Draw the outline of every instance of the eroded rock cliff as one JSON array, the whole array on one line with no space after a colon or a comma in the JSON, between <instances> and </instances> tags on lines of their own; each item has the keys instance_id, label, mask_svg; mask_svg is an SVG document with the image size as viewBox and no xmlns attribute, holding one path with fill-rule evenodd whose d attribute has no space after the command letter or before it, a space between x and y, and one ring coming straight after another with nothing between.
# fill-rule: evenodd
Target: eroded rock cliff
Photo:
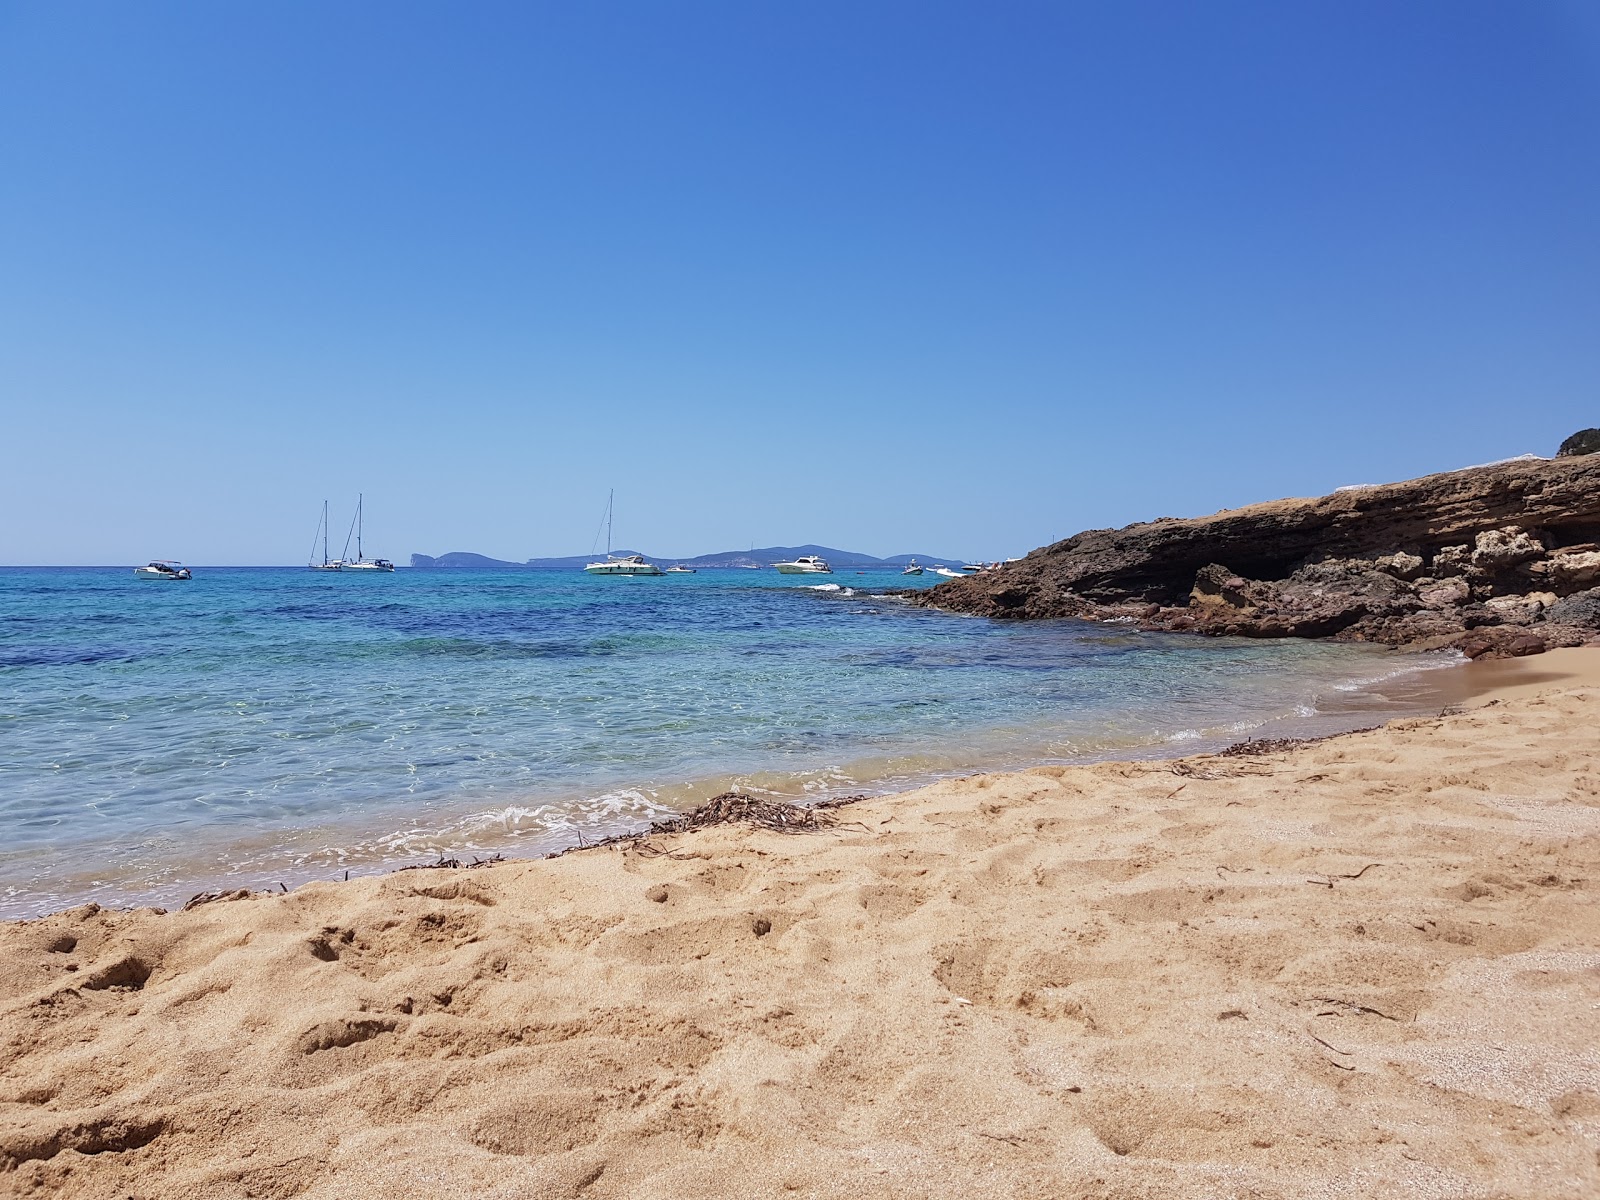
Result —
<instances>
[{"instance_id":1,"label":"eroded rock cliff","mask_svg":"<svg viewBox=\"0 0 1600 1200\"><path fill-rule=\"evenodd\" d=\"M1033 552L1020 561L914 595L915 603L1001 618L1029 619L1069 617L1137 622L1147 628L1259 637L1332 637L1425 647L1459 646L1472 657L1535 653L1553 645L1575 645L1600 634L1600 455L1571 458L1517 460L1386 485L1343 489L1321 498L1281 500L1193 519L1163 519L1115 530L1091 530Z\"/></svg>"}]
</instances>

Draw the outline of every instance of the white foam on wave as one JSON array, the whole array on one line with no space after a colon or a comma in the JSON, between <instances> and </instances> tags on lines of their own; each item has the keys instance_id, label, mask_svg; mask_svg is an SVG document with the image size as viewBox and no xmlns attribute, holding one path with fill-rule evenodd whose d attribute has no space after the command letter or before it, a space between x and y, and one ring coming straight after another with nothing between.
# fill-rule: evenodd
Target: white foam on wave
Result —
<instances>
[{"instance_id":1,"label":"white foam on wave","mask_svg":"<svg viewBox=\"0 0 1600 1200\"><path fill-rule=\"evenodd\" d=\"M1449 655L1418 655L1414 661L1378 674L1351 679L1330 685L1332 690L1345 693L1362 691L1377 685L1423 672L1456 666L1465 661L1464 656L1457 653Z\"/></svg>"},{"instance_id":2,"label":"white foam on wave","mask_svg":"<svg viewBox=\"0 0 1600 1200\"><path fill-rule=\"evenodd\" d=\"M1245 719L1204 729L1186 728L1166 736L1164 740L1169 743L1194 741L1248 733L1282 718L1281 713L1255 719ZM1314 715L1316 710L1310 706L1298 705L1292 711L1294 716L1307 717Z\"/></svg>"},{"instance_id":3,"label":"white foam on wave","mask_svg":"<svg viewBox=\"0 0 1600 1200\"><path fill-rule=\"evenodd\" d=\"M556 844L638 826L677 815L676 810L653 799L640 789L613 790L582 799L542 803L513 803L468 813L433 827L414 825L375 838L360 850L388 860L425 854L453 854L494 849L514 840L529 839Z\"/></svg>"},{"instance_id":4,"label":"white foam on wave","mask_svg":"<svg viewBox=\"0 0 1600 1200\"><path fill-rule=\"evenodd\" d=\"M439 834L469 836L485 833L513 836L571 833L618 818L647 821L673 814L674 810L655 801L640 790L629 788L607 792L575 802L535 804L512 804L466 815L439 830Z\"/></svg>"}]
</instances>

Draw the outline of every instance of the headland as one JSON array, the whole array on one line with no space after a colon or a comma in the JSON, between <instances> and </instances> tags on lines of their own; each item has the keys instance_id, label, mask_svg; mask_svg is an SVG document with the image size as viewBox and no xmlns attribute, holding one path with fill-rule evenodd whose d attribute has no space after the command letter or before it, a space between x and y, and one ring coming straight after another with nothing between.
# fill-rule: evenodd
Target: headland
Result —
<instances>
[{"instance_id":1,"label":"headland","mask_svg":"<svg viewBox=\"0 0 1600 1200\"><path fill-rule=\"evenodd\" d=\"M981 575L952 580L912 597L913 603L1006 619L1074 618L1134 622L1144 628L1251 637L1327 637L1425 650L1457 647L1470 658L1520 656L1587 642L1600 631L1600 454L1544 459L1529 457L1392 484L1343 488L1320 498L1279 500L1191 519L1164 518L1115 530L1089 530Z\"/></svg>"}]
</instances>

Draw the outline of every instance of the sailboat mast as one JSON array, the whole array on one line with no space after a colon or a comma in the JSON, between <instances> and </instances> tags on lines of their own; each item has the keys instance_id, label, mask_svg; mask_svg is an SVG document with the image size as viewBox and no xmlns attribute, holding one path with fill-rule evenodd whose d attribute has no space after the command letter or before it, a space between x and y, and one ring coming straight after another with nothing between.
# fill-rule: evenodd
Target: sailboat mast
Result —
<instances>
[{"instance_id":1,"label":"sailboat mast","mask_svg":"<svg viewBox=\"0 0 1600 1200\"><path fill-rule=\"evenodd\" d=\"M364 495L358 492L358 510L357 515L358 523L357 530L358 552L358 562L364 561L364 555L362 547L362 531L364 522L363 513Z\"/></svg>"},{"instance_id":2,"label":"sailboat mast","mask_svg":"<svg viewBox=\"0 0 1600 1200\"><path fill-rule=\"evenodd\" d=\"M322 564L325 566L329 563L328 554L328 502L325 498L324 507L323 524L324 559Z\"/></svg>"},{"instance_id":3,"label":"sailboat mast","mask_svg":"<svg viewBox=\"0 0 1600 1200\"><path fill-rule=\"evenodd\" d=\"M607 555L609 560L611 555L612 545L612 520L614 501L614 489L611 489L608 493L607 528Z\"/></svg>"}]
</instances>

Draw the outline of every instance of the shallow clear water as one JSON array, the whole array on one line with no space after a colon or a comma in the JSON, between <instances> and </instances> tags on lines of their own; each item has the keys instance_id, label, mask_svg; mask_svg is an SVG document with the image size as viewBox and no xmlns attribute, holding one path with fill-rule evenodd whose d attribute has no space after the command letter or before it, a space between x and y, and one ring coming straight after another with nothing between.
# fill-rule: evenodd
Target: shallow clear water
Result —
<instances>
[{"instance_id":1,"label":"shallow clear water","mask_svg":"<svg viewBox=\"0 0 1600 1200\"><path fill-rule=\"evenodd\" d=\"M869 589L935 583L887 574L783 577L769 571L720 571L655 579L591 578L581 574L417 572L359 576L290 569L199 569L192 583L136 582L128 569L0 569L0 915L29 915L91 898L107 904L171 903L205 887L293 884L452 853L537 853L644 823L733 786L804 796L890 790L944 775L1044 761L1185 751L1254 735L1356 727L1407 709L1381 682L1437 663L1366 647L1292 642L1219 642L1076 622L1002 623L913 609Z\"/></svg>"}]
</instances>

